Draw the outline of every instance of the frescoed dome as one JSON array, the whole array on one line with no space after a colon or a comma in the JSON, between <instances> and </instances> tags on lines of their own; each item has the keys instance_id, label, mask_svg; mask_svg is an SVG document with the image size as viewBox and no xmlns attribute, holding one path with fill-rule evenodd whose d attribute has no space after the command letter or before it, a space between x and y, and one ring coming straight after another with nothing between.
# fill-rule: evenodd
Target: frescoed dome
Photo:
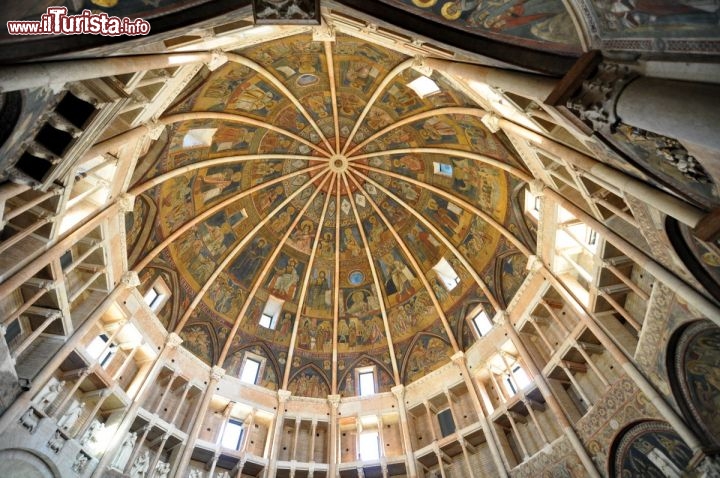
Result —
<instances>
[{"instance_id":1,"label":"frescoed dome","mask_svg":"<svg viewBox=\"0 0 720 478\"><path fill-rule=\"evenodd\" d=\"M448 361L456 344L462 350L473 342L464 317L481 303L492 315L492 303L507 305L525 276L525 259L478 211L532 242L534 236L516 206L523 186L502 169L486 163L485 157L515 168L522 168L499 139L482 124L483 111L441 74L424 75L411 58L351 36L338 35L334 42L315 42L309 33L272 41L235 52L227 63L193 85L165 115L177 117L139 163L134 187L143 189L128 220L128 257L146 285L161 276L174 295L158 314L168 331L179 331L183 345L207 363L219 365L237 376L244 353L250 351L268 361L259 383L271 389L287 388L297 395L325 397L334 389L347 396L356 394L352 369L369 364L377 366L380 391L415 380ZM145 182L173 172L159 184Z\"/></svg>"}]
</instances>

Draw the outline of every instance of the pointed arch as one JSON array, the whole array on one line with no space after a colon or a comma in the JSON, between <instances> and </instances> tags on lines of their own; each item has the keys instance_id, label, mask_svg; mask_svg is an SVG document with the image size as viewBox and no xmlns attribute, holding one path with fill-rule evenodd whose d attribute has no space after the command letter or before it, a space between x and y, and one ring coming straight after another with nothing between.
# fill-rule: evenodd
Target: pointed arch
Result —
<instances>
[{"instance_id":1,"label":"pointed arch","mask_svg":"<svg viewBox=\"0 0 720 478\"><path fill-rule=\"evenodd\" d=\"M324 372L315 363L309 363L296 370L291 376L287 388L295 395L323 398L330 394L331 390L331 384ZM326 393L319 389L319 385L311 384L304 381L300 381L303 377L307 377L308 371L310 375L317 375L324 385Z\"/></svg>"},{"instance_id":2,"label":"pointed arch","mask_svg":"<svg viewBox=\"0 0 720 478\"><path fill-rule=\"evenodd\" d=\"M348 366L346 366L345 371L338 379L338 388L339 390L343 388L341 384L345 382L346 378L349 374L353 373L354 369L358 367L364 360L371 362L377 366L379 371L384 371L392 380L393 374L392 369L389 369L379 360L377 358L365 353L363 353L358 357Z\"/></svg>"},{"instance_id":3,"label":"pointed arch","mask_svg":"<svg viewBox=\"0 0 720 478\"><path fill-rule=\"evenodd\" d=\"M227 375L238 376L240 372L240 367L242 363L242 356L245 351L251 351L255 354L254 348L259 347L262 352L261 355L267 359L266 368L268 363L269 364L275 376L275 386L279 388L279 380L281 376L281 368L276 358L276 355L264 341L258 340L253 342L241 345L231 350L221 365L226 371Z\"/></svg>"},{"instance_id":4,"label":"pointed arch","mask_svg":"<svg viewBox=\"0 0 720 478\"><path fill-rule=\"evenodd\" d=\"M432 339L440 340L448 349L453 350L450 342L438 334L429 332L420 332L414 336L402 359L401 370L402 383L409 383L408 376L411 367L419 369L424 364L420 362L411 363L411 358L417 347L421 345L425 346L429 344ZM422 344L421 340L425 337L429 338L427 344ZM433 364L438 364L435 360Z\"/></svg>"},{"instance_id":5,"label":"pointed arch","mask_svg":"<svg viewBox=\"0 0 720 478\"><path fill-rule=\"evenodd\" d=\"M187 324L179 333L183 340L183 346L211 366L215 361L215 357L218 346L218 339L211 322L205 321L198 321Z\"/></svg>"}]
</instances>

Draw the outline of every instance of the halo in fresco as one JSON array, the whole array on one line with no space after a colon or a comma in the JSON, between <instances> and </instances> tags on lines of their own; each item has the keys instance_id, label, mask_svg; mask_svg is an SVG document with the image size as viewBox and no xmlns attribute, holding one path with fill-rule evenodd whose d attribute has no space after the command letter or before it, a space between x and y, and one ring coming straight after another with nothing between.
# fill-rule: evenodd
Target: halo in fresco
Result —
<instances>
[{"instance_id":1,"label":"halo in fresco","mask_svg":"<svg viewBox=\"0 0 720 478\"><path fill-rule=\"evenodd\" d=\"M162 259L164 268L177 271L173 295L177 307L168 325L185 321L180 333L187 348L208 363L217 363L236 375L244 353L251 352L269 361L261 381L269 389L288 387L296 394L323 397L332 392L355 393L353 367L375 364L380 390L389 390L397 381L411 381L448 362L462 329L458 324L467 302L487 300L480 288L458 258L459 253L481 278L489 277L493 296L509 302L525 272L502 234L462 205L468 202L506 227L518 230L509 195L520 184L503 171L472 159L472 154L487 155L517 168L516 160L483 125L478 114L447 112L415 118L417 114L450 107L475 108L474 104L440 75L431 75L441 91L422 98L405 85L421 75L409 67L399 73L370 101L389 72L409 58L357 38L340 35L326 46L306 34L275 40L237 53L267 68L260 72L231 61L214 72L170 113L230 114L221 117L183 121L168 129L163 144L152 148L142 162L148 177L173 176L145 191L127 225L134 257L141 258L169 237L168 249L147 264L148 276ZM449 290L434 268L443 258L458 275L457 286ZM259 323L269 304L274 304L268 326ZM448 153L426 152L422 148L445 148ZM145 212L157 209L154 222Z\"/></svg>"}]
</instances>

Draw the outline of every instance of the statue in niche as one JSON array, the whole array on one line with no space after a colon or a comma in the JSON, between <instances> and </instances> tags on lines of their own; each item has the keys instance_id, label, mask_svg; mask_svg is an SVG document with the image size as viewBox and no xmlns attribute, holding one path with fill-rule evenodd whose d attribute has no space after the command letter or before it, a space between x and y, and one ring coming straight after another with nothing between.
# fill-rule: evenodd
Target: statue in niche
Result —
<instances>
[{"instance_id":1,"label":"statue in niche","mask_svg":"<svg viewBox=\"0 0 720 478\"><path fill-rule=\"evenodd\" d=\"M80 440L80 444L84 446L91 441L96 441L98 434L105 428L105 424L96 419L94 419L89 427L83 435Z\"/></svg>"},{"instance_id":2,"label":"statue in niche","mask_svg":"<svg viewBox=\"0 0 720 478\"><path fill-rule=\"evenodd\" d=\"M74 426L81 414L84 407L84 403L73 399L73 403L63 416L58 420L58 425L61 429L65 430L69 430Z\"/></svg>"},{"instance_id":3,"label":"statue in niche","mask_svg":"<svg viewBox=\"0 0 720 478\"><path fill-rule=\"evenodd\" d=\"M131 468L129 473L131 478L146 478L150 463L150 459L149 454L146 449L143 454L138 457L133 464Z\"/></svg>"},{"instance_id":4,"label":"statue in niche","mask_svg":"<svg viewBox=\"0 0 720 478\"><path fill-rule=\"evenodd\" d=\"M223 471L217 475L217 478L230 478L230 476L228 472L227 471Z\"/></svg>"},{"instance_id":5,"label":"statue in niche","mask_svg":"<svg viewBox=\"0 0 720 478\"><path fill-rule=\"evenodd\" d=\"M203 476L203 472L197 469L191 469L189 474L189 478L204 478Z\"/></svg>"},{"instance_id":6,"label":"statue in niche","mask_svg":"<svg viewBox=\"0 0 720 478\"><path fill-rule=\"evenodd\" d=\"M64 438L59 430L57 430L52 438L48 441L47 445L56 455L61 450L65 442Z\"/></svg>"},{"instance_id":7,"label":"statue in niche","mask_svg":"<svg viewBox=\"0 0 720 478\"><path fill-rule=\"evenodd\" d=\"M155 478L167 478L170 472L170 464L165 462L159 461L155 469Z\"/></svg>"},{"instance_id":8,"label":"statue in niche","mask_svg":"<svg viewBox=\"0 0 720 478\"><path fill-rule=\"evenodd\" d=\"M116 469L123 470L129 459L137 439L137 432L132 432L127 436L123 442L120 450L112 462L111 467Z\"/></svg>"},{"instance_id":9,"label":"statue in niche","mask_svg":"<svg viewBox=\"0 0 720 478\"><path fill-rule=\"evenodd\" d=\"M81 452L77 456L72 466L72 470L79 474L83 473L86 467L89 460L88 456Z\"/></svg>"},{"instance_id":10,"label":"statue in niche","mask_svg":"<svg viewBox=\"0 0 720 478\"><path fill-rule=\"evenodd\" d=\"M65 385L65 381L59 381L52 377L48 383L35 398L35 402L39 410L46 412L48 408L58 397Z\"/></svg>"}]
</instances>

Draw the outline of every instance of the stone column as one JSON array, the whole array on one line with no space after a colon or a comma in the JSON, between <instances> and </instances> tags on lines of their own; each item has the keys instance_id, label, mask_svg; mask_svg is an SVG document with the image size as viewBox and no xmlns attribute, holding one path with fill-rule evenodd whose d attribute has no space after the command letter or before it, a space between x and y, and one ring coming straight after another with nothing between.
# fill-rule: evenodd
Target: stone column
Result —
<instances>
[{"instance_id":1,"label":"stone column","mask_svg":"<svg viewBox=\"0 0 720 478\"><path fill-rule=\"evenodd\" d=\"M210 52L199 52L195 53L172 53L149 55L137 55L120 57L68 60L27 64L0 67L0 90L4 92L43 87L47 87L59 92L65 83L103 77L112 76L148 70L170 67L174 67L190 63L211 62L217 54Z\"/></svg>"},{"instance_id":2,"label":"stone column","mask_svg":"<svg viewBox=\"0 0 720 478\"><path fill-rule=\"evenodd\" d=\"M600 478L600 475L587 451L579 439L571 424L563 412L559 403L550 388L541 372L537 367L515 328L507 315L504 316L504 325L510 339L515 346L527 367L529 374L542 394L557 420L564 433L586 470L588 476L595 478Z\"/></svg>"},{"instance_id":3,"label":"stone column","mask_svg":"<svg viewBox=\"0 0 720 478\"><path fill-rule=\"evenodd\" d=\"M268 477L275 477L277 468L278 451L282 440L285 409L285 405L291 396L291 392L287 390L282 389L277 391L278 397L278 408L273 431L273 441L271 447L268 467L266 475Z\"/></svg>"},{"instance_id":4,"label":"stone column","mask_svg":"<svg viewBox=\"0 0 720 478\"><path fill-rule=\"evenodd\" d=\"M644 182L588 156L528 129L511 121L489 115L494 121L482 121L486 124L495 122L498 128L513 136L524 139L540 149L556 157L560 158L581 171L581 174L587 174L605 182L623 193L627 193L635 197L639 197L660 211L693 228L700 224L706 213L687 203ZM548 188L543 192L548 193Z\"/></svg>"},{"instance_id":5,"label":"stone column","mask_svg":"<svg viewBox=\"0 0 720 478\"><path fill-rule=\"evenodd\" d=\"M627 375L636 385L653 405L664 419L668 422L694 453L702 452L702 445L699 439L678 414L665 400L631 360L626 356L622 350L604 330L593 315L565 286L562 281L558 279L552 271L543 265L541 270L552 286L568 303L573 305L580 319L600 342L622 368Z\"/></svg>"},{"instance_id":6,"label":"stone column","mask_svg":"<svg viewBox=\"0 0 720 478\"><path fill-rule=\"evenodd\" d=\"M339 447L338 426L338 409L341 397L340 395L328 395L328 401L330 408L329 435L329 453L328 478L336 478L338 474L338 468L339 458L338 451Z\"/></svg>"},{"instance_id":7,"label":"stone column","mask_svg":"<svg viewBox=\"0 0 720 478\"><path fill-rule=\"evenodd\" d=\"M83 324L78 327L72 335L33 380L29 389L19 396L0 418L0 433L3 433L10 423L14 422L27 409L33 396L38 393L67 357L76 347L84 337L96 324L111 305L127 288L139 285L138 275L129 273L124 275L121 281L92 312Z\"/></svg>"},{"instance_id":8,"label":"stone column","mask_svg":"<svg viewBox=\"0 0 720 478\"><path fill-rule=\"evenodd\" d=\"M643 77L637 77L621 90L615 101L615 111L618 119L624 123L661 135L720 151L720 137L717 133L717 127L720 123L720 85L712 84Z\"/></svg>"},{"instance_id":9,"label":"stone column","mask_svg":"<svg viewBox=\"0 0 720 478\"><path fill-rule=\"evenodd\" d=\"M415 478L418 476L417 467L413 451L409 426L407 418L407 410L404 398L405 388L403 385L398 385L391 388L391 391L396 399L400 420L402 439L406 457L407 475L410 478Z\"/></svg>"},{"instance_id":10,"label":"stone column","mask_svg":"<svg viewBox=\"0 0 720 478\"><path fill-rule=\"evenodd\" d=\"M184 476L190 461L198 435L204 423L204 418L218 383L225 374L225 370L218 366L213 366L211 370L208 383L205 390L192 426L190 430L182 453L175 470L172 476Z\"/></svg>"},{"instance_id":11,"label":"stone column","mask_svg":"<svg viewBox=\"0 0 720 478\"><path fill-rule=\"evenodd\" d=\"M126 412L114 436L110 445L100 460L92 476L94 478L102 478L106 471L106 467L108 466L122 444L124 439L130 428L141 405L146 400L149 393L155 385L155 381L159 373L167 359L169 354L177 348L182 342L180 336L174 333L170 333L167 337L166 341L162 350L151 366L135 398L131 403Z\"/></svg>"},{"instance_id":12,"label":"stone column","mask_svg":"<svg viewBox=\"0 0 720 478\"><path fill-rule=\"evenodd\" d=\"M474 405L484 435L492 456L497 472L497 477L506 477L507 473L500 452L499 448L490 429L491 426L482 407L479 394L475 387L475 382L471 379L471 374L467 366L464 352L458 351L451 357L454 364L458 367L463 378Z\"/></svg>"},{"instance_id":13,"label":"stone column","mask_svg":"<svg viewBox=\"0 0 720 478\"><path fill-rule=\"evenodd\" d=\"M649 256L643 251L609 228L559 193L548 187L543 190L546 198L550 198L592 229L637 264L658 280L673 290L698 311L716 324L720 326L720 308L706 297L690 286L672 272ZM656 203L648 202L656 207ZM651 201L646 196L645 201Z\"/></svg>"},{"instance_id":14,"label":"stone column","mask_svg":"<svg viewBox=\"0 0 720 478\"><path fill-rule=\"evenodd\" d=\"M479 65L432 58L423 59L423 65L452 75L466 81L472 89L474 82L483 84L530 99L542 102L548 97L555 87L558 80L540 75L507 70Z\"/></svg>"},{"instance_id":15,"label":"stone column","mask_svg":"<svg viewBox=\"0 0 720 478\"><path fill-rule=\"evenodd\" d=\"M94 367L91 366L80 370L77 376L77 379L56 408L53 413L57 419L62 416L62 412L65 407L72 398L82 383L90 374L94 372Z\"/></svg>"},{"instance_id":16,"label":"stone column","mask_svg":"<svg viewBox=\"0 0 720 478\"><path fill-rule=\"evenodd\" d=\"M80 428L76 433L75 436L77 439L81 439L91 425L94 419L101 407L105 401L111 394L111 389L103 389L100 393L97 401L91 412L88 414L86 419Z\"/></svg>"}]
</instances>

